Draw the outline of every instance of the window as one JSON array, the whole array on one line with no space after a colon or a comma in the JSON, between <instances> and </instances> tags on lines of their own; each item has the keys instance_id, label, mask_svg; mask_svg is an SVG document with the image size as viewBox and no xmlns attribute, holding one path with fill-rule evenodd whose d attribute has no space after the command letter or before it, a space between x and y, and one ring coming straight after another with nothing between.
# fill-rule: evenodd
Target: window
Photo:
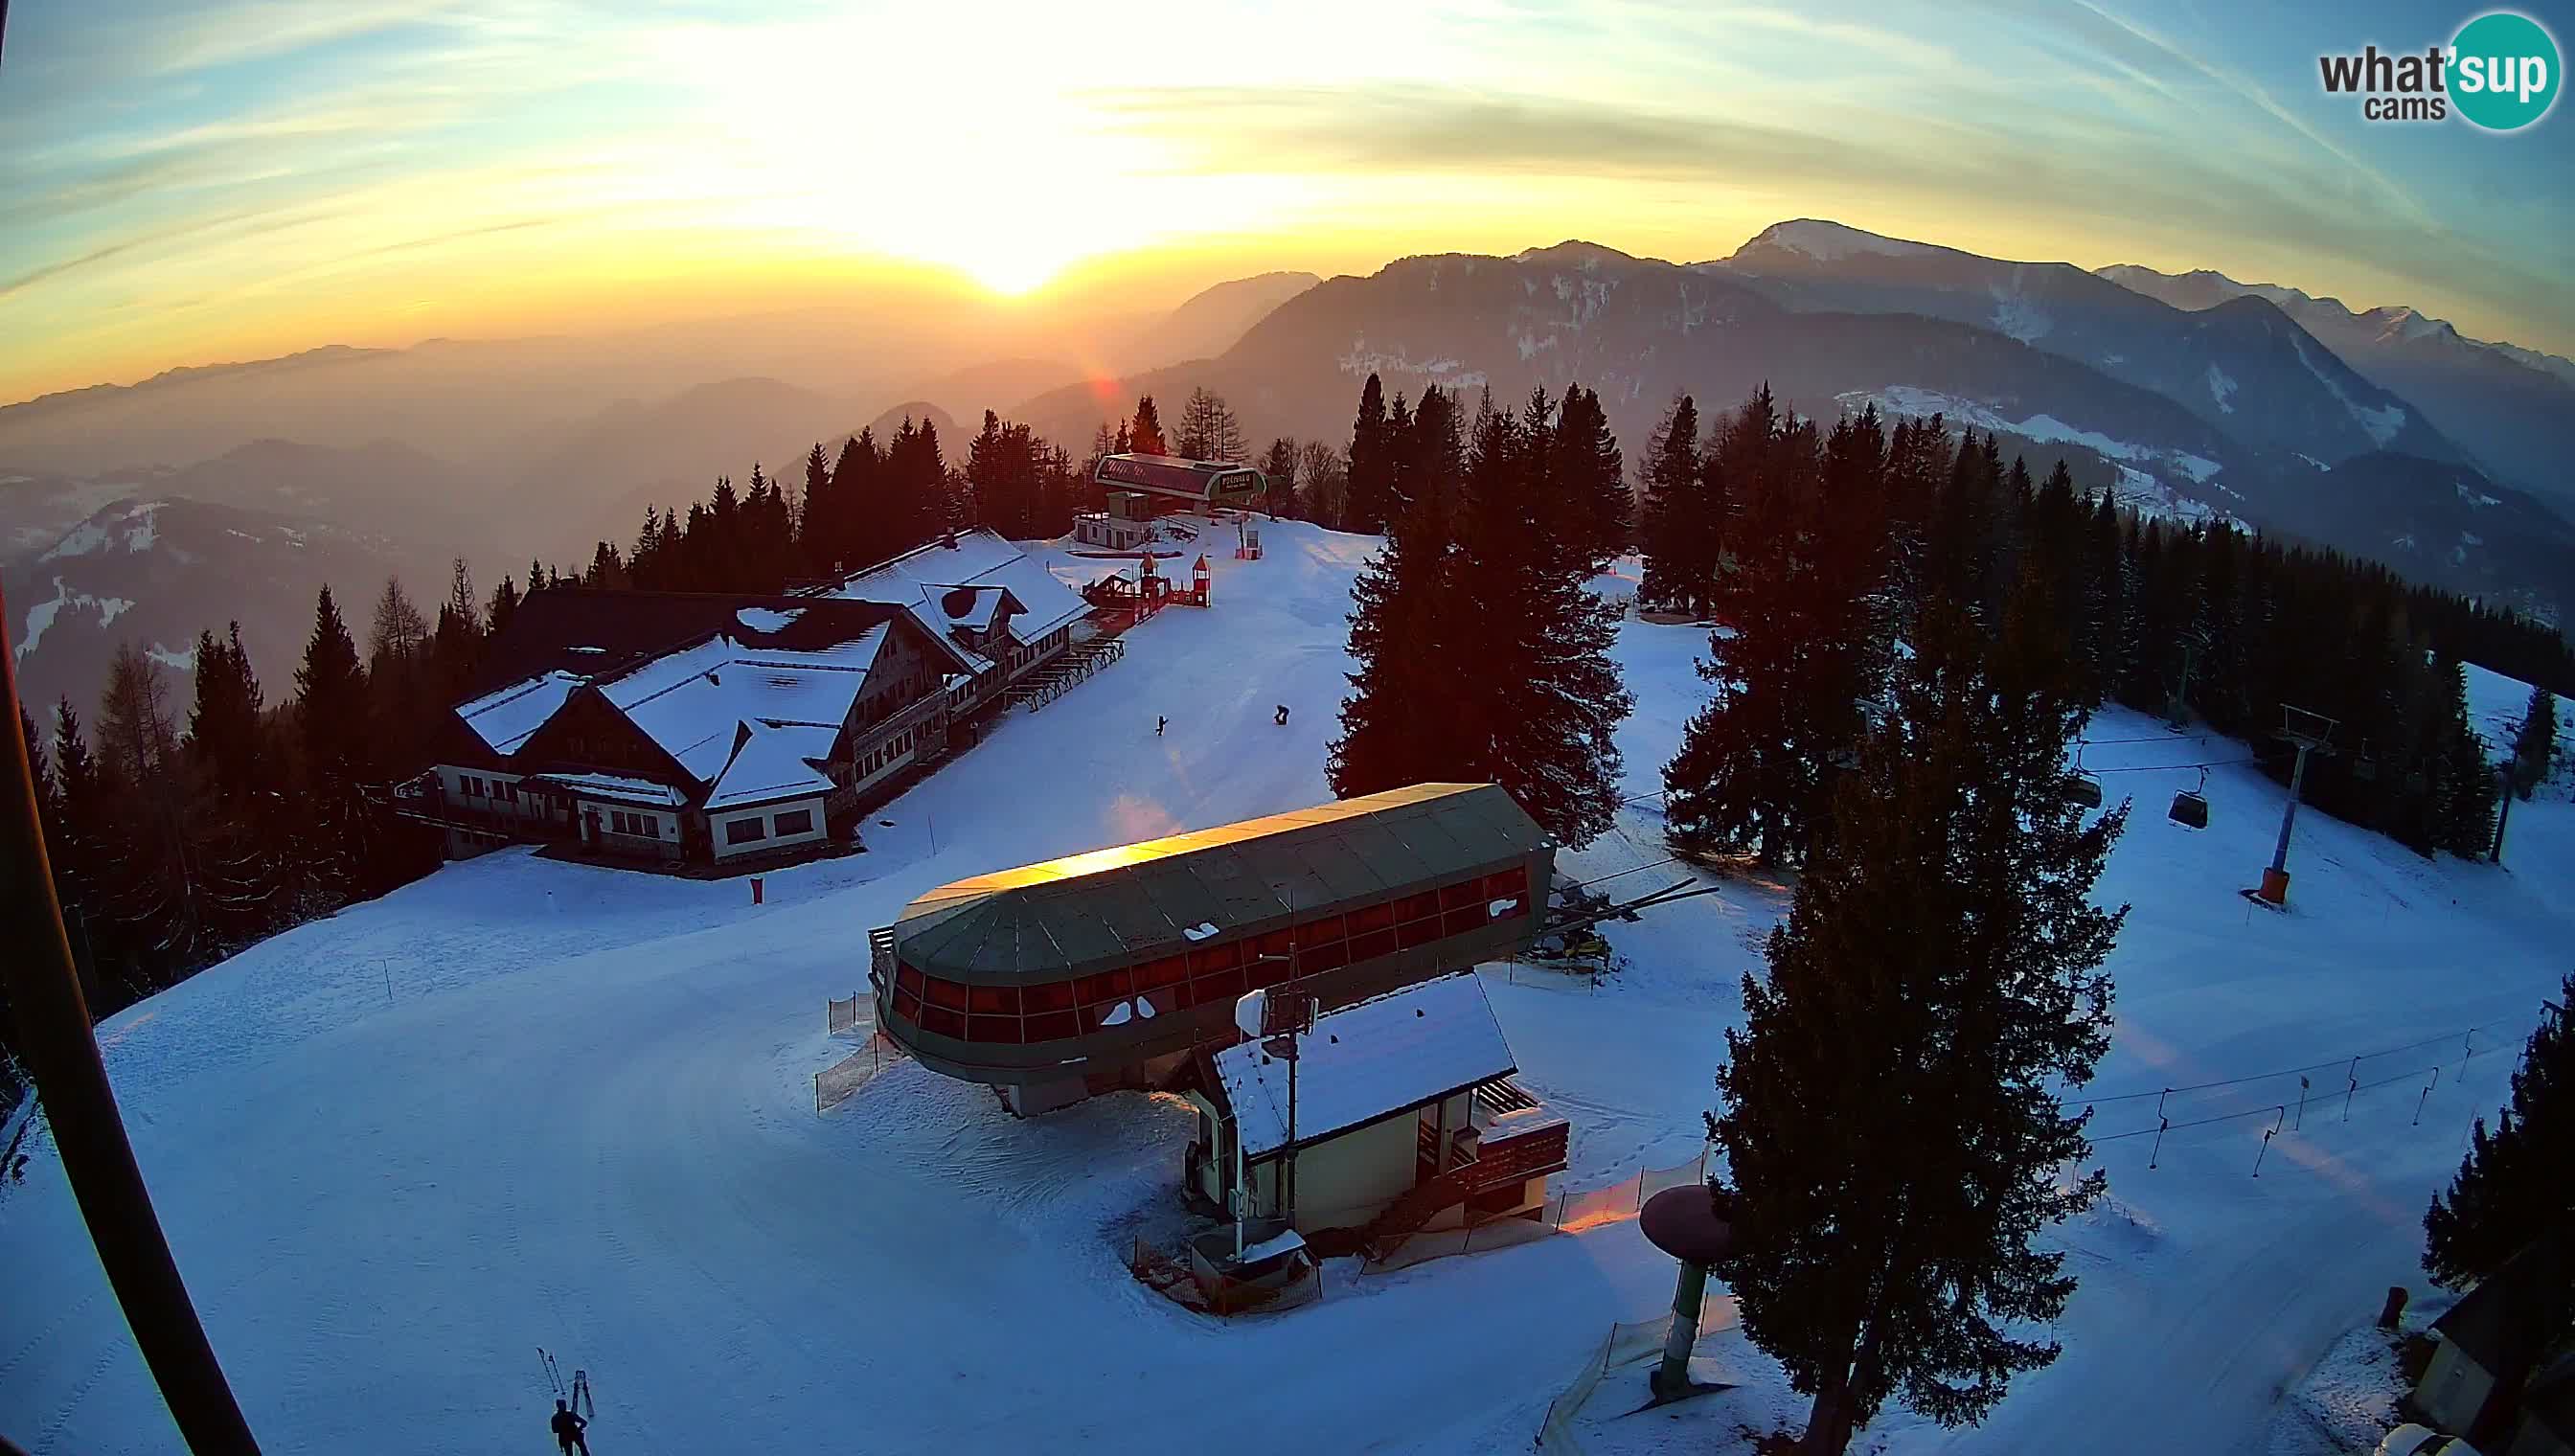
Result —
<instances>
[{"instance_id":1,"label":"window","mask_svg":"<svg viewBox=\"0 0 2575 1456\"><path fill-rule=\"evenodd\" d=\"M660 818L659 814L638 814L633 816L639 831L644 837L659 838Z\"/></svg>"},{"instance_id":2,"label":"window","mask_svg":"<svg viewBox=\"0 0 2575 1456\"><path fill-rule=\"evenodd\" d=\"M812 811L808 809L799 809L794 811L780 813L775 816L775 832L781 836L812 832Z\"/></svg>"},{"instance_id":3,"label":"window","mask_svg":"<svg viewBox=\"0 0 2575 1456\"><path fill-rule=\"evenodd\" d=\"M464 792L470 796L484 796L483 780L479 776L473 775L463 775Z\"/></svg>"},{"instance_id":4,"label":"window","mask_svg":"<svg viewBox=\"0 0 2575 1456\"><path fill-rule=\"evenodd\" d=\"M726 827L727 844L737 844L764 839L768 835L762 819L759 815L751 815L729 821Z\"/></svg>"},{"instance_id":5,"label":"window","mask_svg":"<svg viewBox=\"0 0 2575 1456\"><path fill-rule=\"evenodd\" d=\"M631 832L628 815L620 810L612 810L609 815L610 827L613 832L626 833Z\"/></svg>"}]
</instances>

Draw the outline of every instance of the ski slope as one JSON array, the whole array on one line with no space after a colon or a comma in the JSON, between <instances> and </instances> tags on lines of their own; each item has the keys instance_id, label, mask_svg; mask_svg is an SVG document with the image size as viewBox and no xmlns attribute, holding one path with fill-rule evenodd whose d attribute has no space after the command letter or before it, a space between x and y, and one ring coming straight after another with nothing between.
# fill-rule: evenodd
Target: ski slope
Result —
<instances>
[{"instance_id":1,"label":"ski slope","mask_svg":"<svg viewBox=\"0 0 2575 1456\"><path fill-rule=\"evenodd\" d=\"M1209 1438L1237 1451L1526 1451L1544 1407L1608 1326L1666 1306L1673 1270L1624 1223L1368 1277L1335 1263L1320 1304L1224 1326L1173 1307L1126 1274L1127 1234L1167 1216L1192 1119L1177 1102L1125 1094L1020 1122L987 1092L904 1065L818 1118L810 1078L848 1050L824 1034L823 999L864 989L865 932L925 888L977 871L1314 802L1342 682L1347 587L1374 541L1277 523L1262 562L1216 561L1214 611L1169 610L1133 633L1124 662L1000 731L886 810L867 854L772 874L758 907L741 881L689 882L498 852L278 937L106 1021L99 1031L145 1173L229 1376L268 1452L541 1450L551 1400L536 1347L592 1375L600 1454L750 1449L1116 1451ZM2358 1093L2348 1123L2321 1096L2248 1177L2266 1118L2191 1129L2100 1144L2114 1201L2061 1235L2082 1278L2056 1367L2022 1381L1983 1432L1943 1433L1892 1410L1870 1433L1892 1451L2258 1450L2277 1395L2415 1269L2422 1201L2455 1165L2468 1118L2500 1100L2511 1051L2566 962L2575 813L2562 798L2515 808L2510 870L2421 858L2312 812L2299 820L2290 912L2256 911L2235 894L2267 861L2280 794L2248 767L2211 775L2212 827L2196 834L2165 821L2160 804L2197 770L2115 774L2141 806L2103 884L2134 907L2116 955L2119 1026L2096 1096L2326 1061L2487 1021L2464 1075L2444 1046L2362 1063L2365 1074L2446 1063L2415 1127L2411 1082ZM1528 1083L1572 1119L1575 1187L1694 1156L1726 1025L1785 886L1740 883L1608 930L1628 965L1596 992L1487 971L1488 990ZM172 1452L178 1443L96 1264L51 1150L39 1140L26 1180L0 1195L0 1432L40 1453ZM1657 771L1701 699L1698 631L1627 623L1617 650L1639 708L1620 737L1637 808L1564 867L1594 876L1658 860ZM1703 1347L1750 1387L1665 1417L1627 1419L1613 1379L1580 1432L1592 1452L1700 1448L1789 1409L1776 1369L1721 1332ZM2095 767L2242 756L2113 712L2096 722ZM2294 1079L2175 1094L2172 1121L2284 1101ZM2099 1132L2154 1126L2152 1098L2103 1105ZM2519 712L2519 686L2479 678L2478 711ZM1621 878L1639 894L1680 875L1667 864ZM1106 568L1053 556L1069 581Z\"/></svg>"}]
</instances>

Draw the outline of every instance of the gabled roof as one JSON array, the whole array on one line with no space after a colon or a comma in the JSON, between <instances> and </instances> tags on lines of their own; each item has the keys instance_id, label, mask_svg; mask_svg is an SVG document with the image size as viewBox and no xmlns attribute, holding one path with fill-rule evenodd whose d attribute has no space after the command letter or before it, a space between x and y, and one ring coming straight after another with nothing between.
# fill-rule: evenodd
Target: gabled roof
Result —
<instances>
[{"instance_id":1,"label":"gabled roof","mask_svg":"<svg viewBox=\"0 0 2575 1456\"><path fill-rule=\"evenodd\" d=\"M662 807L681 807L686 798L678 789L652 780L626 775L597 772L553 772L532 775L532 780L557 785L586 797Z\"/></svg>"},{"instance_id":2,"label":"gabled roof","mask_svg":"<svg viewBox=\"0 0 2575 1456\"><path fill-rule=\"evenodd\" d=\"M1025 647L1084 616L1089 606L1039 561L988 529L955 534L847 576L813 593L831 599L878 602L910 609L961 657L967 656L941 629L960 620L960 615L950 610L948 593L1004 588L1012 600L1009 634Z\"/></svg>"},{"instance_id":3,"label":"gabled roof","mask_svg":"<svg viewBox=\"0 0 2575 1456\"><path fill-rule=\"evenodd\" d=\"M484 694L558 670L593 679L721 632L754 647L811 650L847 641L868 627L896 615L900 607L860 600L820 601L813 598L748 594L639 592L563 587L533 592L519 604L508 626L488 646L477 684Z\"/></svg>"},{"instance_id":4,"label":"gabled roof","mask_svg":"<svg viewBox=\"0 0 2575 1456\"><path fill-rule=\"evenodd\" d=\"M459 720L483 745L504 756L515 752L583 689L590 688L670 756L700 785L712 783L732 761L741 726L841 728L869 672L908 609L876 602L721 594L637 593L551 589L529 597L493 648L497 685L455 710ZM506 671L513 665L557 664L515 679Z\"/></svg>"},{"instance_id":5,"label":"gabled roof","mask_svg":"<svg viewBox=\"0 0 2575 1456\"><path fill-rule=\"evenodd\" d=\"M456 708L456 716L493 751L505 755L512 753L552 717L585 681L577 674L557 671L512 684Z\"/></svg>"},{"instance_id":6,"label":"gabled roof","mask_svg":"<svg viewBox=\"0 0 2575 1456\"><path fill-rule=\"evenodd\" d=\"M846 642L807 652L754 648L722 634L665 656L649 659L597 684L604 698L702 783L714 781L732 759L742 725L797 725L836 730L843 725L890 630L882 621Z\"/></svg>"},{"instance_id":7,"label":"gabled roof","mask_svg":"<svg viewBox=\"0 0 2575 1456\"><path fill-rule=\"evenodd\" d=\"M1295 1142L1301 1147L1396 1113L1413 1109L1516 1070L1511 1053L1475 973L1466 970L1362 1001L1316 1017L1313 1032L1298 1038ZM1218 1050L1213 1059L1224 1102L1236 1118L1247 1159L1257 1160L1285 1150L1288 1143L1288 1067L1256 1040Z\"/></svg>"},{"instance_id":8,"label":"gabled roof","mask_svg":"<svg viewBox=\"0 0 2575 1456\"><path fill-rule=\"evenodd\" d=\"M894 926L902 959L927 972L969 981L1013 981L1032 972L1049 975L1264 925L1316 907L1432 885L1533 851L1547 844L1542 830L1495 784L1420 784L1154 840L1116 846L956 881L925 893L906 907Z\"/></svg>"},{"instance_id":9,"label":"gabled roof","mask_svg":"<svg viewBox=\"0 0 2575 1456\"><path fill-rule=\"evenodd\" d=\"M710 811L830 792L834 786L830 778L813 767L810 760L827 756L837 735L836 730L812 727L771 728L757 723L742 724L741 742L710 790L703 806Z\"/></svg>"}]
</instances>

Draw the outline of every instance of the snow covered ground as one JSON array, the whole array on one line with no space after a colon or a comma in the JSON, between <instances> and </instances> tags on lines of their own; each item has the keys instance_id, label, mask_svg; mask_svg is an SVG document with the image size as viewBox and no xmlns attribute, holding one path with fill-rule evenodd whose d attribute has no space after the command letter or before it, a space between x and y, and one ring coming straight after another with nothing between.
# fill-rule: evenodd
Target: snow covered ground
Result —
<instances>
[{"instance_id":1,"label":"snow covered ground","mask_svg":"<svg viewBox=\"0 0 2575 1456\"><path fill-rule=\"evenodd\" d=\"M1545 1406L1609 1327L1665 1307L1673 1270L1624 1223L1367 1277L1334 1263L1321 1302L1225 1326L1182 1311L1127 1276L1124 1233L1165 1214L1191 1121L1178 1104L1127 1094L1020 1122L985 1092L905 1064L818 1118L810 1078L848 1049L824 1034L823 1000L864 988L865 930L935 883L1005 865L1317 801L1341 682L1347 585L1373 541L1277 524L1262 562L1215 561L1215 611L1170 610L1133 633L1126 661L996 734L883 812L868 854L771 874L759 907L741 882L678 881L500 852L281 936L105 1022L100 1034L144 1168L218 1350L269 1452L537 1450L550 1400L535 1348L590 1371L600 1401L595 1450L1111 1450L1210 1437L1238 1450L1526 1451ZM2213 772L2206 832L2167 822L2161 804L2196 768L2109 774L2140 806L2103 889L2135 905L2118 951L2118 1038L2095 1087L2101 1135L2154 1128L2157 1090L2309 1066L2311 1101L2250 1177L2268 1114L2100 1142L2113 1202L2060 1234L2082 1277L2055 1368L2023 1380L1983 1432L1946 1433L1892 1412L1869 1435L1890 1451L2260 1450L2279 1398L2416 1268L2421 1205L2455 1165L2469 1118L2499 1102L2512 1050L2566 963L2575 812L2561 796L2515 809L2510 870L2421 858L2312 812L2299 819L2290 912L2255 910L2236 894L2267 861L2280 793L2247 767ZM1572 1185L1596 1186L1694 1156L1722 1037L1785 887L1741 883L1608 930L1627 967L1597 989L1490 968L1487 989L1527 1081L1574 1123ZM165 1452L177 1447L48 1149L0 1195L0 1432L43 1453ZM1620 736L1638 806L1566 868L1601 875L1661 858L1651 791L1703 687L1690 671L1704 634L1629 622L1617 650L1639 709ZM1628 1416L1613 1374L1578 1431L1592 1452L1690 1448L1796 1410L1767 1362L1722 1329L1702 1349L1749 1385L1669 1415ZM2115 712L2095 723L2100 769L2241 756ZM2292 1103L2295 1074L2172 1093L2173 1123ZM2518 714L2519 687L2480 676L2477 711ZM1616 881L1640 894L1680 874L1664 865ZM2346 1122L2346 1057L2405 1044L2361 1062ZM2443 1068L2414 1125L2420 1069ZM1069 581L1104 569L1054 555Z\"/></svg>"}]
</instances>

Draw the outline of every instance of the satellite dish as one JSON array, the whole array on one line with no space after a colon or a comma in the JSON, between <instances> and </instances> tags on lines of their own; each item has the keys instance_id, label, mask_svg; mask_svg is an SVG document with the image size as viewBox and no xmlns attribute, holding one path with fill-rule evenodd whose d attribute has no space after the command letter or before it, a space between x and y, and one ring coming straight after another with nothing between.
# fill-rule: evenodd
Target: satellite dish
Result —
<instances>
[{"instance_id":1,"label":"satellite dish","mask_svg":"<svg viewBox=\"0 0 2575 1456\"><path fill-rule=\"evenodd\" d=\"M1247 1038L1256 1038L1263 1034L1266 1013L1268 992L1265 988L1250 991L1237 1000L1234 1016L1235 1024Z\"/></svg>"}]
</instances>

